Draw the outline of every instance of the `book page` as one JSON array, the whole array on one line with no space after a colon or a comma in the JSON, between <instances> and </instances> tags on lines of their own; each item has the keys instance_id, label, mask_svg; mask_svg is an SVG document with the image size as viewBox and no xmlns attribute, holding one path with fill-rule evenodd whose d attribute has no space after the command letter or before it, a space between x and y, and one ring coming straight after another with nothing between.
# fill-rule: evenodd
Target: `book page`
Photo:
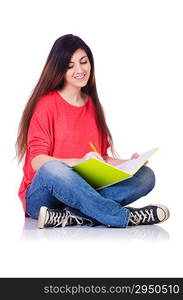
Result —
<instances>
[{"instance_id":1,"label":"book page","mask_svg":"<svg viewBox=\"0 0 183 300\"><path fill-rule=\"evenodd\" d=\"M142 154L137 158L135 159L130 159L127 161L121 164L116 166L118 168L132 175L136 173L144 164L158 149L159 148L155 148Z\"/></svg>"}]
</instances>

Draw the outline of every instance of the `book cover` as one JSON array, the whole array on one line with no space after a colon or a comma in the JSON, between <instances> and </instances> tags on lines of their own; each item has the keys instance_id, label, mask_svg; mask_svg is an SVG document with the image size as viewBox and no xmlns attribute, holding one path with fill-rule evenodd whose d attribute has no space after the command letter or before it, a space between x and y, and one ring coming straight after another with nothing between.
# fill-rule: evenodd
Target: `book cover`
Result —
<instances>
[{"instance_id":1,"label":"book cover","mask_svg":"<svg viewBox=\"0 0 183 300\"><path fill-rule=\"evenodd\" d=\"M133 176L144 164L158 149L159 148L155 148L140 155L138 158L134 159L130 159L127 161L119 165L115 166L109 165L111 164L106 163L94 158L80 163L72 167L77 172L92 186L96 189L98 189L106 187L121 181L129 178Z\"/></svg>"}]
</instances>

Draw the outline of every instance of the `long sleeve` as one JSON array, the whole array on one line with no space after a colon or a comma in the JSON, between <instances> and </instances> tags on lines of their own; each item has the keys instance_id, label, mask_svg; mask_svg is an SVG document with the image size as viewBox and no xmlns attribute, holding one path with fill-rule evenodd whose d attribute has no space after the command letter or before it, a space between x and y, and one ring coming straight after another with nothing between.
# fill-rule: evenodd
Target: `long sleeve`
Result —
<instances>
[{"instance_id":1,"label":"long sleeve","mask_svg":"<svg viewBox=\"0 0 183 300\"><path fill-rule=\"evenodd\" d=\"M30 153L30 161L36 156L40 154L45 154L49 155L50 154L51 146L51 142L49 130L48 122L46 114L40 118L37 113L34 113L31 120L29 127L28 133L27 148Z\"/></svg>"}]
</instances>

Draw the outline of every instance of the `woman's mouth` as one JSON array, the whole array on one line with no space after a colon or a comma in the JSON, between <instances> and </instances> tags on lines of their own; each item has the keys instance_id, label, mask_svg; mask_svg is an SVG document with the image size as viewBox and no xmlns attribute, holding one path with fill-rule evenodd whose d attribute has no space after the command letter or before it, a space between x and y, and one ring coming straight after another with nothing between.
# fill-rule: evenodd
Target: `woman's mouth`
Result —
<instances>
[{"instance_id":1,"label":"woman's mouth","mask_svg":"<svg viewBox=\"0 0 183 300\"><path fill-rule=\"evenodd\" d=\"M81 74L83 75L78 75L74 77L76 79L80 81L82 81L85 77L86 74Z\"/></svg>"}]
</instances>

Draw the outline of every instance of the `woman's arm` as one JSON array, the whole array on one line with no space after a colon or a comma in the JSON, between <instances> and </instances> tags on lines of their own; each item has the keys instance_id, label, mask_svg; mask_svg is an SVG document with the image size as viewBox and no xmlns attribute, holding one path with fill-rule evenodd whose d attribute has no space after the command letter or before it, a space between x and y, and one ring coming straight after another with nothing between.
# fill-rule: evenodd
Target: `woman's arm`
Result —
<instances>
[{"instance_id":1,"label":"woman's arm","mask_svg":"<svg viewBox=\"0 0 183 300\"><path fill-rule=\"evenodd\" d=\"M105 161L105 162L110 164L114 166L121 164L129 160L127 159L116 159L108 156L104 156L103 158ZM139 157L139 154L138 153L134 153L130 158L131 159L135 159ZM143 164L145 165L149 162L147 161Z\"/></svg>"},{"instance_id":2,"label":"woman's arm","mask_svg":"<svg viewBox=\"0 0 183 300\"><path fill-rule=\"evenodd\" d=\"M32 168L36 171L45 163L51 160L55 160L66 163L68 165L72 167L73 166L79 163L90 159L95 158L99 160L103 160L102 156L99 153L95 152L89 152L86 154L81 158L64 159L60 158L55 158L55 157L44 154L41 154L36 156L32 159L31 164Z\"/></svg>"},{"instance_id":3,"label":"woman's arm","mask_svg":"<svg viewBox=\"0 0 183 300\"><path fill-rule=\"evenodd\" d=\"M33 170L37 171L43 164L51 160L57 160L65 163L71 166L75 165L75 164L81 160L77 159L62 159L56 158L45 154L41 154L36 156L32 159L31 163L31 167L32 165Z\"/></svg>"}]
</instances>

